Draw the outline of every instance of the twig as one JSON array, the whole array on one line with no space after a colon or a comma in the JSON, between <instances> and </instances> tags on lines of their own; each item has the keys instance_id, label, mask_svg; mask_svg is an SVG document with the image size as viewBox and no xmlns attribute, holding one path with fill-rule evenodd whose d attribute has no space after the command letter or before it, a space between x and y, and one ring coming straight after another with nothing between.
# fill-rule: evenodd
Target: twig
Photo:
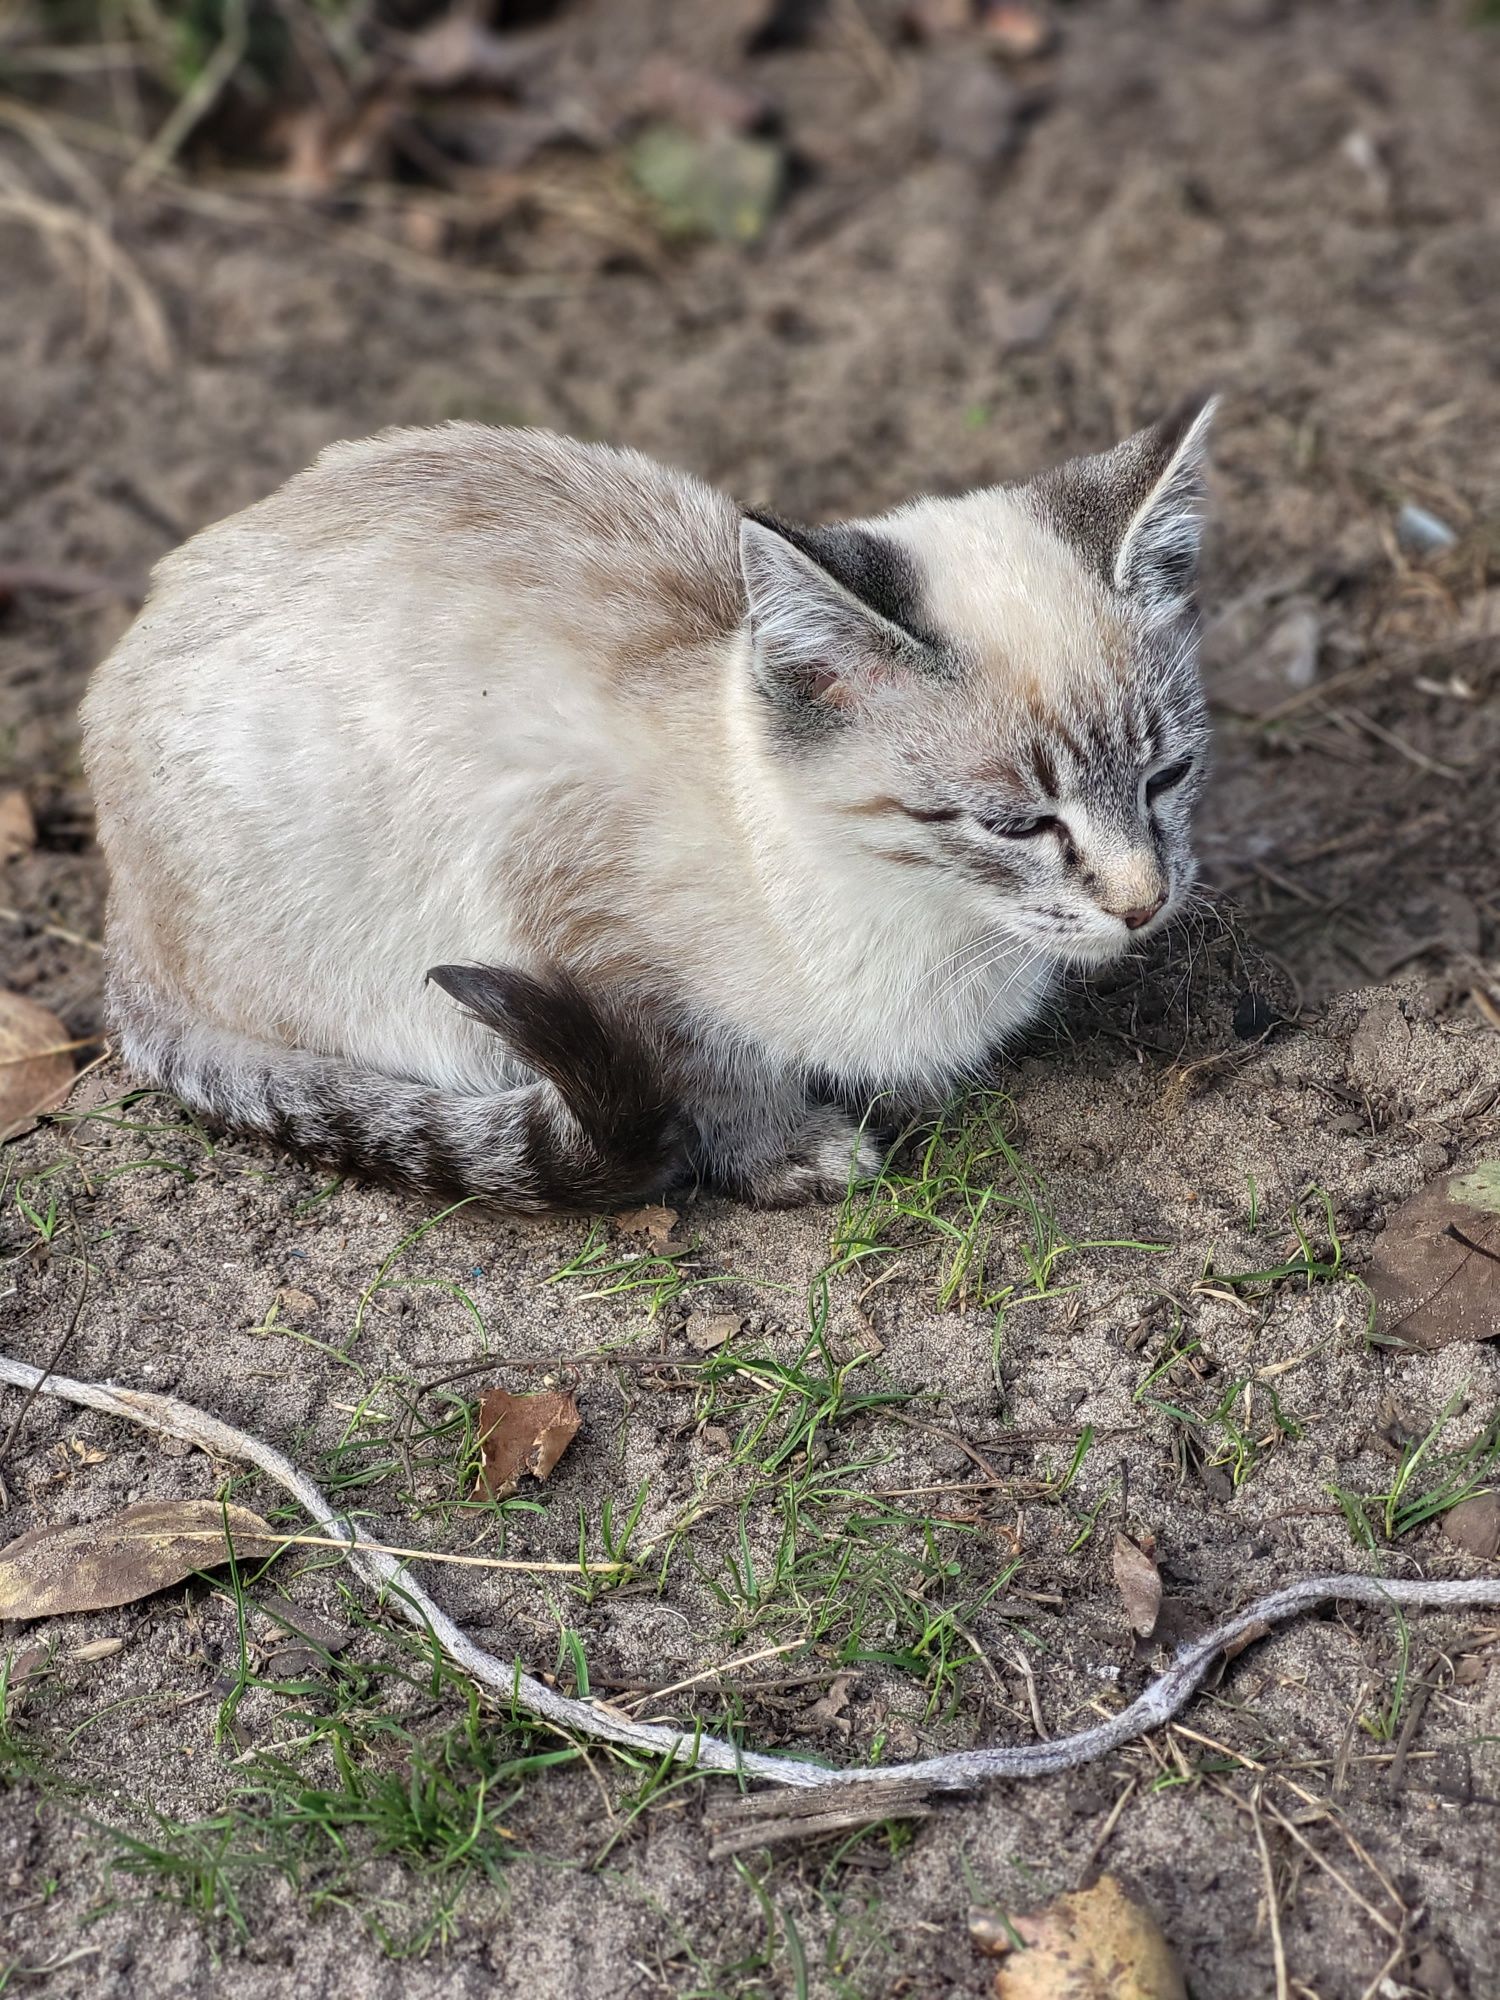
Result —
<instances>
[{"instance_id":1,"label":"twig","mask_svg":"<svg viewBox=\"0 0 1500 2000\"><path fill-rule=\"evenodd\" d=\"M20 190L0 192L0 218L11 215L45 233L76 238L96 264L114 278L130 305L148 361L157 374L165 374L172 364L173 346L165 314L141 272L93 217Z\"/></svg>"},{"instance_id":2,"label":"twig","mask_svg":"<svg viewBox=\"0 0 1500 2000\"><path fill-rule=\"evenodd\" d=\"M0 1382L93 1408L191 1444L220 1457L250 1462L294 1497L321 1531L346 1548L351 1565L379 1591L391 1594L406 1619L429 1636L461 1670L509 1705L576 1732L644 1749L697 1767L801 1789L901 1784L937 1790L967 1790L992 1778L1036 1778L1078 1768L1167 1723L1183 1708L1224 1651L1260 1625L1275 1624L1332 1598L1382 1609L1394 1604L1424 1608L1483 1606L1500 1610L1500 1579L1386 1580L1353 1574L1306 1578L1268 1594L1179 1650L1170 1667L1124 1710L1076 1733L1041 1744L997 1746L947 1754L896 1766L840 1769L748 1750L705 1733L637 1722L615 1709L561 1694L520 1667L500 1660L475 1644L392 1558L371 1547L352 1522L337 1517L320 1489L275 1448L183 1401L160 1394L62 1378L0 1354Z\"/></svg>"},{"instance_id":3,"label":"twig","mask_svg":"<svg viewBox=\"0 0 1500 2000\"><path fill-rule=\"evenodd\" d=\"M70 1040L45 1047L29 1050L22 1054L0 1057L0 1068L19 1065L97 1045L108 1038L103 1035L94 1035Z\"/></svg>"},{"instance_id":4,"label":"twig","mask_svg":"<svg viewBox=\"0 0 1500 2000\"><path fill-rule=\"evenodd\" d=\"M82 1284L64 1332L51 1353L44 1370L33 1372L37 1378L28 1389L0 1447L0 1505L5 1504L3 1469L17 1438L22 1424L37 1395L41 1393L76 1333L89 1292L90 1266L85 1248L82 1260Z\"/></svg>"},{"instance_id":5,"label":"twig","mask_svg":"<svg viewBox=\"0 0 1500 2000\"><path fill-rule=\"evenodd\" d=\"M624 1705L633 1709L663 1701L668 1696L679 1693L709 1679L717 1679L735 1669L796 1650L807 1643L805 1636L729 1660L721 1667L710 1667L663 1688L646 1690Z\"/></svg>"},{"instance_id":6,"label":"twig","mask_svg":"<svg viewBox=\"0 0 1500 2000\"><path fill-rule=\"evenodd\" d=\"M511 1572L580 1575L619 1573L632 1568L631 1564L608 1561L593 1563L499 1558L406 1547L373 1541L361 1536L360 1545L373 1553L398 1558L404 1561L419 1560ZM285 1545L342 1549L347 1550L348 1542L344 1537L286 1533L277 1537Z\"/></svg>"},{"instance_id":7,"label":"twig","mask_svg":"<svg viewBox=\"0 0 1500 2000\"><path fill-rule=\"evenodd\" d=\"M1289 2000L1289 1984L1273 1870L1261 1816L1261 1789L1258 1783L1252 1794L1250 1803L1252 1826L1263 1870L1275 1969L1277 2000Z\"/></svg>"},{"instance_id":8,"label":"twig","mask_svg":"<svg viewBox=\"0 0 1500 2000\"><path fill-rule=\"evenodd\" d=\"M0 905L0 920L25 925L43 934L67 943L96 952L102 952L104 947L95 940L10 907Z\"/></svg>"},{"instance_id":9,"label":"twig","mask_svg":"<svg viewBox=\"0 0 1500 2000\"><path fill-rule=\"evenodd\" d=\"M193 130L212 109L245 55L247 42L246 0L229 0L224 10L224 30L218 43L183 96L176 103L149 144L143 149L123 179L124 193L137 194L170 165Z\"/></svg>"}]
</instances>

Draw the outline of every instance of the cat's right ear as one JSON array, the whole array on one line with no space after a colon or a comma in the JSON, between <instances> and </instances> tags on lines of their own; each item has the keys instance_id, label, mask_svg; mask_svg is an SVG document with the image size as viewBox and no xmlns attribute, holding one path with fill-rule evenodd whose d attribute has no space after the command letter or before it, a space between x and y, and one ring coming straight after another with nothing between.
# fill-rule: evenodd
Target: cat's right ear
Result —
<instances>
[{"instance_id":1,"label":"cat's right ear","mask_svg":"<svg viewBox=\"0 0 1500 2000\"><path fill-rule=\"evenodd\" d=\"M919 663L920 642L843 583L808 550L816 545L817 533L784 528L761 518L746 516L741 523L740 559L748 607L755 678L761 690L781 707L832 720L855 706L861 694Z\"/></svg>"}]
</instances>

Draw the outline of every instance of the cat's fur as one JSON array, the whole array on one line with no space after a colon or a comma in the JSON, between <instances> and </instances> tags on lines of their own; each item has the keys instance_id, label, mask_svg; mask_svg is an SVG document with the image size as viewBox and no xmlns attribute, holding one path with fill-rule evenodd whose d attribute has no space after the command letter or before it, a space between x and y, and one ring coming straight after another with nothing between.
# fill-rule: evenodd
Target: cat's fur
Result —
<instances>
[{"instance_id":1,"label":"cat's fur","mask_svg":"<svg viewBox=\"0 0 1500 2000\"><path fill-rule=\"evenodd\" d=\"M1206 746L1190 610L1207 410L1020 486L913 502L878 520L815 530L779 524L643 457L534 432L455 425L333 447L266 501L203 532L160 565L146 609L95 677L84 706L85 753L110 870L109 989L127 1063L205 1114L347 1167L526 1207L640 1198L692 1170L759 1200L799 1199L843 1184L857 1141L851 1110L883 1090L906 1102L942 1092L1034 1013L1063 965L1114 957L1139 927L1164 921L1192 878L1187 821Z\"/></svg>"}]
</instances>

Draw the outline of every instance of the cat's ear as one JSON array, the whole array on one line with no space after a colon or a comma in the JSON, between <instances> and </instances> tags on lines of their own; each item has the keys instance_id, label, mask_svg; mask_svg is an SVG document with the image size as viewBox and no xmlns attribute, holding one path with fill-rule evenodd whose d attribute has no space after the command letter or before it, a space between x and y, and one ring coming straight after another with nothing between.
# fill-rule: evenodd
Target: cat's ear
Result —
<instances>
[{"instance_id":1,"label":"cat's ear","mask_svg":"<svg viewBox=\"0 0 1500 2000\"><path fill-rule=\"evenodd\" d=\"M1207 443L1216 405L1212 399L1128 440L1124 451L1132 448L1151 482L1127 526L1115 557L1113 579L1117 588L1140 602L1152 622L1175 620L1190 604L1197 576L1206 492Z\"/></svg>"},{"instance_id":2,"label":"cat's ear","mask_svg":"<svg viewBox=\"0 0 1500 2000\"><path fill-rule=\"evenodd\" d=\"M923 642L898 619L911 594L910 563L898 546L875 534L851 529L804 529L750 514L741 523L740 550L757 682L779 704L831 717L854 706L862 692L922 663Z\"/></svg>"},{"instance_id":3,"label":"cat's ear","mask_svg":"<svg viewBox=\"0 0 1500 2000\"><path fill-rule=\"evenodd\" d=\"M1109 452L1069 462L1034 481L1031 489L1045 518L1079 553L1100 578L1137 602L1152 623L1170 623L1191 606L1202 534L1208 437L1216 405L1213 399L1189 404L1167 420L1136 433Z\"/></svg>"}]
</instances>

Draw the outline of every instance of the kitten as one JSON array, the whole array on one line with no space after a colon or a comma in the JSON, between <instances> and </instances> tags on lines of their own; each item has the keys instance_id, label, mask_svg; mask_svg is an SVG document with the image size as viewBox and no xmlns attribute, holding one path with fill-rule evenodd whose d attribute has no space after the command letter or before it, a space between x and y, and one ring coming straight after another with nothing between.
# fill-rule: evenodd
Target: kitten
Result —
<instances>
[{"instance_id":1,"label":"kitten","mask_svg":"<svg viewBox=\"0 0 1500 2000\"><path fill-rule=\"evenodd\" d=\"M147 608L94 678L84 705L84 748L110 873L110 999L127 1063L204 1115L334 1163L429 1190L475 1192L520 1209L638 1200L691 1173L768 1204L831 1196L871 1155L853 1114L880 1092L910 1104L941 1094L1033 1015L1065 965L1103 963L1167 919L1193 878L1187 826L1207 747L1191 608L1209 408L1019 485L912 502L879 519L808 529L758 514L642 456L537 433L460 424L336 446L267 500L203 532L159 566Z\"/></svg>"}]
</instances>

